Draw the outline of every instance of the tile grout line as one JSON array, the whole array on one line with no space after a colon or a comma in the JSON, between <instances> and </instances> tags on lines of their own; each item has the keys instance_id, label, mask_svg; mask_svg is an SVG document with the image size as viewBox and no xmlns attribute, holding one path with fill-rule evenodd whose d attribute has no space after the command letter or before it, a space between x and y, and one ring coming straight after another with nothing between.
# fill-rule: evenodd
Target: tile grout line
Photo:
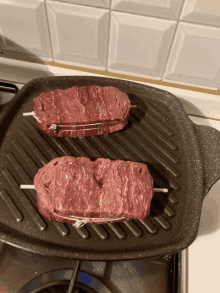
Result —
<instances>
[{"instance_id":1,"label":"tile grout line","mask_svg":"<svg viewBox=\"0 0 220 293\"><path fill-rule=\"evenodd\" d=\"M106 71L106 67L103 65L93 65L84 63L80 63L78 62L65 60L63 59L55 58L54 61L54 63L58 63L56 64L61 65L73 67L77 67L87 70L91 70ZM79 69L75 69L73 70L77 70ZM82 69L81 71L83 71Z\"/></svg>"},{"instance_id":2,"label":"tile grout line","mask_svg":"<svg viewBox=\"0 0 220 293\"><path fill-rule=\"evenodd\" d=\"M109 21L107 41L107 45L106 60L106 70L107 72L109 62L110 46L110 41L111 29L112 13L110 9L109 10Z\"/></svg>"},{"instance_id":3,"label":"tile grout line","mask_svg":"<svg viewBox=\"0 0 220 293\"><path fill-rule=\"evenodd\" d=\"M140 16L149 18L153 18L157 19L171 21L176 22L180 23L178 22L188 23L193 25L208 26L206 27L216 28L220 29L220 26L215 25L207 24L196 22L191 21L187 20L183 20L178 18L174 19L166 17L158 16L149 15L139 14L141 13L128 12L114 9L110 9L111 11L120 13L130 15ZM81 5L79 6L84 6L82 5Z\"/></svg>"},{"instance_id":4,"label":"tile grout line","mask_svg":"<svg viewBox=\"0 0 220 293\"><path fill-rule=\"evenodd\" d=\"M181 20L178 22L189 24L201 26L207 27L220 29L220 26L207 24L201 23L190 21L185 20Z\"/></svg>"},{"instance_id":5,"label":"tile grout line","mask_svg":"<svg viewBox=\"0 0 220 293\"><path fill-rule=\"evenodd\" d=\"M155 16L142 14L138 13L124 11L115 9L111 9L115 12L121 13L124 14L139 16L151 18L154 18L164 20L173 21L177 21L177 19L174 19L166 17Z\"/></svg>"},{"instance_id":6,"label":"tile grout line","mask_svg":"<svg viewBox=\"0 0 220 293\"><path fill-rule=\"evenodd\" d=\"M121 10L113 9L111 8L112 0L110 0L110 7L90 6L92 5L87 4L71 3L71 2L55 0L51 1L52 0L44 0L52 3L54 3L52 2L62 3L66 4L79 6L84 7L96 8L100 9L109 10L121 13L134 15L139 16L154 18L160 19L162 20L166 20L175 21L178 19L174 19L166 17L159 16L147 15L139 13L129 12Z\"/></svg>"},{"instance_id":7,"label":"tile grout line","mask_svg":"<svg viewBox=\"0 0 220 293\"><path fill-rule=\"evenodd\" d=\"M183 0L180 10L177 17L178 17L179 21L180 19L180 17L182 13L184 5L185 5L186 1L187 0Z\"/></svg>"},{"instance_id":8,"label":"tile grout line","mask_svg":"<svg viewBox=\"0 0 220 293\"><path fill-rule=\"evenodd\" d=\"M216 84L217 82L218 92L220 90L220 67L217 73L215 79ZM219 77L219 78L218 79L218 77Z\"/></svg>"},{"instance_id":9,"label":"tile grout line","mask_svg":"<svg viewBox=\"0 0 220 293\"><path fill-rule=\"evenodd\" d=\"M197 88L199 88L209 90L216 92L218 91L218 85L215 86L217 87L211 86L209 86L204 84L198 83L187 81L186 80L182 81L181 79L176 79L175 75L174 74L174 78L163 78L162 81L163 82L176 84L186 86ZM185 76L188 77L185 75L183 75L185 79Z\"/></svg>"},{"instance_id":10,"label":"tile grout line","mask_svg":"<svg viewBox=\"0 0 220 293\"><path fill-rule=\"evenodd\" d=\"M110 8L108 7L93 6L88 4L82 4L69 2L65 1L55 0L50 1L52 0L46 0L52 3L55 2L59 3L63 4L61 3L72 5L81 6L82 8L82 6L86 7L95 8L107 10Z\"/></svg>"},{"instance_id":11,"label":"tile grout line","mask_svg":"<svg viewBox=\"0 0 220 293\"><path fill-rule=\"evenodd\" d=\"M168 63L170 59L171 53L173 47L177 32L177 30L179 26L179 21L177 21L175 30L174 31L174 32L171 43L170 42L170 47L168 51L167 57L166 58L164 67L161 74L161 81L164 77L164 76Z\"/></svg>"},{"instance_id":12,"label":"tile grout line","mask_svg":"<svg viewBox=\"0 0 220 293\"><path fill-rule=\"evenodd\" d=\"M50 27L49 18L47 6L47 0L44 0L45 10L46 15L47 19L47 23L49 36L51 48L51 52L53 61L54 63L54 55L53 48L52 39Z\"/></svg>"}]
</instances>

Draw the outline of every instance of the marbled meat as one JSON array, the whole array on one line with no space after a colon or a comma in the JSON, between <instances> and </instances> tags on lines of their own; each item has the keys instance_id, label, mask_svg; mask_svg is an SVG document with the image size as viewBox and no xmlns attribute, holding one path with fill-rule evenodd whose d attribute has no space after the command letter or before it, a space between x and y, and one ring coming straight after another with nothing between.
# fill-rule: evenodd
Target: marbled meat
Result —
<instances>
[{"instance_id":1,"label":"marbled meat","mask_svg":"<svg viewBox=\"0 0 220 293\"><path fill-rule=\"evenodd\" d=\"M65 90L59 89L41 93L38 97L34 99L34 107L35 115L38 120L35 125L49 135L61 137L80 137L98 135L110 133L123 129L127 123L127 118L130 108L130 102L127 95L114 87L102 87L93 85L81 87L77 86ZM90 126L86 126L89 124L93 124Z\"/></svg>"},{"instance_id":2,"label":"marbled meat","mask_svg":"<svg viewBox=\"0 0 220 293\"><path fill-rule=\"evenodd\" d=\"M86 223L98 223L91 218L110 218L114 223L120 217L124 221L132 219L144 219L149 213L151 200L153 196L153 181L145 164L121 160L113 161L108 159L100 158L95 161L82 157L78 158L72 157L63 157L54 159L38 171L34 179L34 183L37 194L37 200L39 212L51 221L65 222L74 224L75 220L62 218L74 216L88 218ZM97 222L100 224L106 222L101 220Z\"/></svg>"}]
</instances>

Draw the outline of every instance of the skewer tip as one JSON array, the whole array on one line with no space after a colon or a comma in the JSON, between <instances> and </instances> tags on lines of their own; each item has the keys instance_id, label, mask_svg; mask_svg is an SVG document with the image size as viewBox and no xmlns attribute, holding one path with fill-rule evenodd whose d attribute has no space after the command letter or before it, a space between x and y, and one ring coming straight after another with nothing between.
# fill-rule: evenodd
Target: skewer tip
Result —
<instances>
[{"instance_id":1,"label":"skewer tip","mask_svg":"<svg viewBox=\"0 0 220 293\"><path fill-rule=\"evenodd\" d=\"M33 111L31 112L29 112L23 113L23 116L34 116L35 114L35 112Z\"/></svg>"},{"instance_id":2,"label":"skewer tip","mask_svg":"<svg viewBox=\"0 0 220 293\"><path fill-rule=\"evenodd\" d=\"M20 189L35 189L35 186L33 185L22 184L24 185L20 185Z\"/></svg>"},{"instance_id":3,"label":"skewer tip","mask_svg":"<svg viewBox=\"0 0 220 293\"><path fill-rule=\"evenodd\" d=\"M156 192L168 193L168 189L164 188L154 188L153 191Z\"/></svg>"}]
</instances>

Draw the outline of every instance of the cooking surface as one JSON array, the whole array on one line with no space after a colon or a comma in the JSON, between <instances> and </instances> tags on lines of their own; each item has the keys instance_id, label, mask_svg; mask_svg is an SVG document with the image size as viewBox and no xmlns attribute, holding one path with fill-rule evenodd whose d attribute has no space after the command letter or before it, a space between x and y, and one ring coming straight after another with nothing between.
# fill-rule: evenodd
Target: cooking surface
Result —
<instances>
[{"instance_id":1,"label":"cooking surface","mask_svg":"<svg viewBox=\"0 0 220 293\"><path fill-rule=\"evenodd\" d=\"M2 241L8 241L15 245L20 246L26 249L46 254L91 259L123 259L144 257L146 251L150 257L154 254L157 248L163 255L172 250L172 246L183 222L187 222L191 215L184 217L188 199L187 194L193 193L194 197L190 201L190 206L196 198L193 189L199 190L200 170L196 158L196 151L190 160L186 150L189 144L194 140L193 134L189 131L185 133L180 129L190 127L185 123L176 123L176 111L180 111L178 122L184 113L175 103L170 106L169 101L169 94L164 101L165 92L145 87L139 88L128 82L115 81L119 89L127 93L132 103L137 105L137 109L132 109L129 118L129 124L124 130L108 135L75 139L57 138L46 135L36 128L34 119L22 118L22 113L31 111L33 107L33 99L43 91L58 88L67 88L74 85L97 84L101 86L108 84L108 79L97 80L81 78L57 78L54 86L54 79L37 81L23 93L23 99L8 129L1 147L1 156L5 158L1 162L1 197L2 217L1 232L8 236ZM43 166L55 156L86 156L94 159L101 157L134 161L147 163L156 187L164 187L170 189L168 194L156 194L152 202L150 216L144 221L131 221L118 224L88 225L79 230L68 224L52 223L38 213L36 201L36 192L32 190L20 190L19 184L31 184L38 169ZM190 174L195 167L197 174L196 181L190 186ZM194 208L199 209L198 198ZM192 165L187 169L188 160ZM195 216L192 223L196 223ZM195 225L190 222L189 227ZM168 250L163 250L164 246Z\"/></svg>"}]
</instances>

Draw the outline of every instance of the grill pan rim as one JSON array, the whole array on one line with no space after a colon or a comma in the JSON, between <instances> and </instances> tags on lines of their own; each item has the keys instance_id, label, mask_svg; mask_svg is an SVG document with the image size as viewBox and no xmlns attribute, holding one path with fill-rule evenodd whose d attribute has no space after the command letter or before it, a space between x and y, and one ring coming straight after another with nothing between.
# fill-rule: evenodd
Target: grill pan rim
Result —
<instances>
[{"instance_id":1,"label":"grill pan rim","mask_svg":"<svg viewBox=\"0 0 220 293\"><path fill-rule=\"evenodd\" d=\"M197 171L200 175L197 184L201 187L199 192L196 188L198 202L197 209L193 224L189 222L184 232L185 234L190 227L192 232L184 242L182 229L172 244L143 252L140 254L137 250L133 253L125 253L125 255L114 253L99 255L95 254L93 259L93 253L90 252L85 259L85 252L80 253L69 251L69 253L65 256L57 249L54 250L54 254L51 254L53 250L52 249L48 255L54 255L66 257L82 259L108 260L136 259L145 257L149 257L157 255L162 255L176 252L185 248L195 239L198 228L201 211L201 208L204 196L204 190L202 182L203 173L202 158L199 148L198 140L194 146L194 154L196 150L197 162ZM44 82L49 79L56 81L57 78L65 80L67 78L82 80L90 79L94 81L93 84L97 81L101 80L108 83L110 86L112 82L123 83L129 87L133 85L140 87L144 90L147 88L152 90L155 94L159 94L163 93L164 97L163 102L167 103L168 106L171 102L175 105L172 105L173 108L177 107L186 123L194 135L194 137L197 141L193 124L188 117L180 101L172 94L166 91L131 81L102 77L80 76L76 76L72 77L69 76L65 77L58 77L38 78L28 82L2 110L0 116L0 126L5 119L16 107L25 94L26 90L37 85L40 82ZM23 240L12 237L6 233L0 232L0 237L2 241L9 243L18 247L39 253L39 249L45 251L41 253L47 255L47 252L43 245L38 244L38 247ZM30 249L29 245L35 246L31 248ZM187 216L185 220L189 220ZM178 237L179 241L175 241Z\"/></svg>"},{"instance_id":2,"label":"grill pan rim","mask_svg":"<svg viewBox=\"0 0 220 293\"><path fill-rule=\"evenodd\" d=\"M34 253L40 254L51 257L58 257L72 259L92 261L114 261L135 260L145 258L149 258L158 257L171 254L177 253L182 250L189 246L185 246L182 241L179 245L175 244L164 246L160 248L156 248L152 249L146 253L142 251L144 250L135 251L135 253L131 252L124 253L120 252L116 253L106 252L101 253L91 252L88 253L84 251L82 252L77 250L73 252L68 246L66 249L67 253L63 253L58 245L54 245L48 249L49 253L47 251L41 241L29 241L30 242L20 239L18 237L14 237L9 234L5 233L4 232L3 236L1 232L0 237L1 241L9 245L11 245L17 248L28 251ZM4 228L0 224L0 229ZM166 250L166 252L163 251Z\"/></svg>"}]
</instances>

